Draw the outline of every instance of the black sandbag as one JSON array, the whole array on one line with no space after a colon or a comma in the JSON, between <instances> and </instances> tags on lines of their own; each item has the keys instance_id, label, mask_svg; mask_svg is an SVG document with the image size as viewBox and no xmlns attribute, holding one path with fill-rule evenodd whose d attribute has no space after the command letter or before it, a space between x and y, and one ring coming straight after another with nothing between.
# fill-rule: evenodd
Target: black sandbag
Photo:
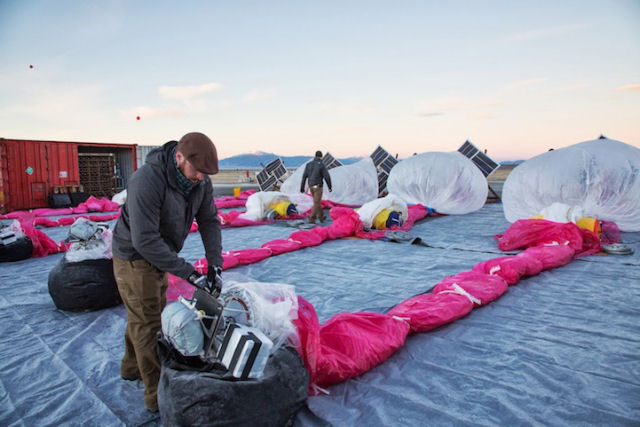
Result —
<instances>
[{"instance_id":1,"label":"black sandbag","mask_svg":"<svg viewBox=\"0 0 640 427\"><path fill-rule=\"evenodd\" d=\"M305 403L308 392L309 376L301 359L295 349L288 346L283 346L271 355L261 378L241 381L230 377L219 370L204 372L196 370L179 370L185 368L184 361L191 358L184 358L181 364L159 350L162 367L158 391L159 412L163 426L281 426L292 425L297 412ZM202 369L201 365L194 369Z\"/></svg>"},{"instance_id":2,"label":"black sandbag","mask_svg":"<svg viewBox=\"0 0 640 427\"><path fill-rule=\"evenodd\" d=\"M66 208L71 207L72 202L71 201L69 194L65 193L51 193L50 196L49 204L51 208Z\"/></svg>"},{"instance_id":3,"label":"black sandbag","mask_svg":"<svg viewBox=\"0 0 640 427\"><path fill-rule=\"evenodd\" d=\"M116 306L122 302L117 287L113 271L113 263L111 259L90 259L78 262L69 262L63 257L60 261L49 273L48 284L49 293L58 309L70 311L81 311L96 310Z\"/></svg>"},{"instance_id":4,"label":"black sandbag","mask_svg":"<svg viewBox=\"0 0 640 427\"><path fill-rule=\"evenodd\" d=\"M30 239L25 236L17 239L13 242L8 244L0 244L0 262L7 262L23 260L31 257L33 250L33 245Z\"/></svg>"},{"instance_id":5,"label":"black sandbag","mask_svg":"<svg viewBox=\"0 0 640 427\"><path fill-rule=\"evenodd\" d=\"M69 194L71 203L72 206L75 207L82 203L86 202L86 201L90 196L90 194L86 192L73 192Z\"/></svg>"}]
</instances>

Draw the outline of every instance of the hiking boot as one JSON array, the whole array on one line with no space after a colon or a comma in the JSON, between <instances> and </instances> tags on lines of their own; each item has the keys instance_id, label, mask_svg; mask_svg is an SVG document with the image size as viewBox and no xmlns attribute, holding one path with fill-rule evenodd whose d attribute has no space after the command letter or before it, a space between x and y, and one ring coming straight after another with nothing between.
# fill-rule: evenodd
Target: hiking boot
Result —
<instances>
[{"instance_id":1,"label":"hiking boot","mask_svg":"<svg viewBox=\"0 0 640 427\"><path fill-rule=\"evenodd\" d=\"M159 411L158 405L151 407L145 405L147 411L151 413L158 413Z\"/></svg>"}]
</instances>

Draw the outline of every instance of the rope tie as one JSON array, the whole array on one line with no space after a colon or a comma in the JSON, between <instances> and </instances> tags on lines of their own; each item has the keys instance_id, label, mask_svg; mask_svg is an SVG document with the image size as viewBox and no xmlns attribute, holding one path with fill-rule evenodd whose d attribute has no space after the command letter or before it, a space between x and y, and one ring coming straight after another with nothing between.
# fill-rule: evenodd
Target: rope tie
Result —
<instances>
[{"instance_id":1,"label":"rope tie","mask_svg":"<svg viewBox=\"0 0 640 427\"><path fill-rule=\"evenodd\" d=\"M453 283L453 289L445 290L438 292L438 294L447 293L452 293L462 295L466 297L473 303L479 305L481 305L481 300L478 299L470 294L456 283Z\"/></svg>"}]
</instances>

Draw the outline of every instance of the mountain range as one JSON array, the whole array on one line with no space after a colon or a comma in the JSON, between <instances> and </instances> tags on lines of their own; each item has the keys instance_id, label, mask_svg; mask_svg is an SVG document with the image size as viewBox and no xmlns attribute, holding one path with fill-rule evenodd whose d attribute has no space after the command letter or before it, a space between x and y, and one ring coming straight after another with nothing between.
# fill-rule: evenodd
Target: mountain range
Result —
<instances>
[{"instance_id":1,"label":"mountain range","mask_svg":"<svg viewBox=\"0 0 640 427\"><path fill-rule=\"evenodd\" d=\"M279 157L287 168L295 168L305 164L312 156L280 156L273 153L258 152L252 153L242 154L219 160L219 167L222 169L257 169L262 168ZM352 164L362 159L362 157L350 157L348 158L343 158L337 159L344 165ZM523 162L523 160L517 160L515 161L506 161L498 162L502 165L517 165Z\"/></svg>"}]
</instances>

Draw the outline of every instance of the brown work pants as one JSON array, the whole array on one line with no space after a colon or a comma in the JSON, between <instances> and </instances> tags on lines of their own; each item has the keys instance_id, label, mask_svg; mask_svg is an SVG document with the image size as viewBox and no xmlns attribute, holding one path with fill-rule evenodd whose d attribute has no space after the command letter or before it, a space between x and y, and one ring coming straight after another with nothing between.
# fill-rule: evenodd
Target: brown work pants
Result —
<instances>
[{"instance_id":1,"label":"brown work pants","mask_svg":"<svg viewBox=\"0 0 640 427\"><path fill-rule=\"evenodd\" d=\"M168 275L150 264L144 260L127 261L113 256L114 273L120 295L126 308L128 317L125 332L125 350L121 365L121 375L130 377L139 374L145 386L144 399L147 409L157 409L157 392L161 368L156 352L157 342L157 332L161 330L161 313L166 304L166 292L168 285Z\"/></svg>"},{"instance_id":2,"label":"brown work pants","mask_svg":"<svg viewBox=\"0 0 640 427\"><path fill-rule=\"evenodd\" d=\"M323 209L322 211L321 203L323 191L323 187L318 185L310 186L310 191L312 195L313 199L313 207L311 213L309 217L309 222L314 223L317 217L321 222L325 220Z\"/></svg>"}]
</instances>

